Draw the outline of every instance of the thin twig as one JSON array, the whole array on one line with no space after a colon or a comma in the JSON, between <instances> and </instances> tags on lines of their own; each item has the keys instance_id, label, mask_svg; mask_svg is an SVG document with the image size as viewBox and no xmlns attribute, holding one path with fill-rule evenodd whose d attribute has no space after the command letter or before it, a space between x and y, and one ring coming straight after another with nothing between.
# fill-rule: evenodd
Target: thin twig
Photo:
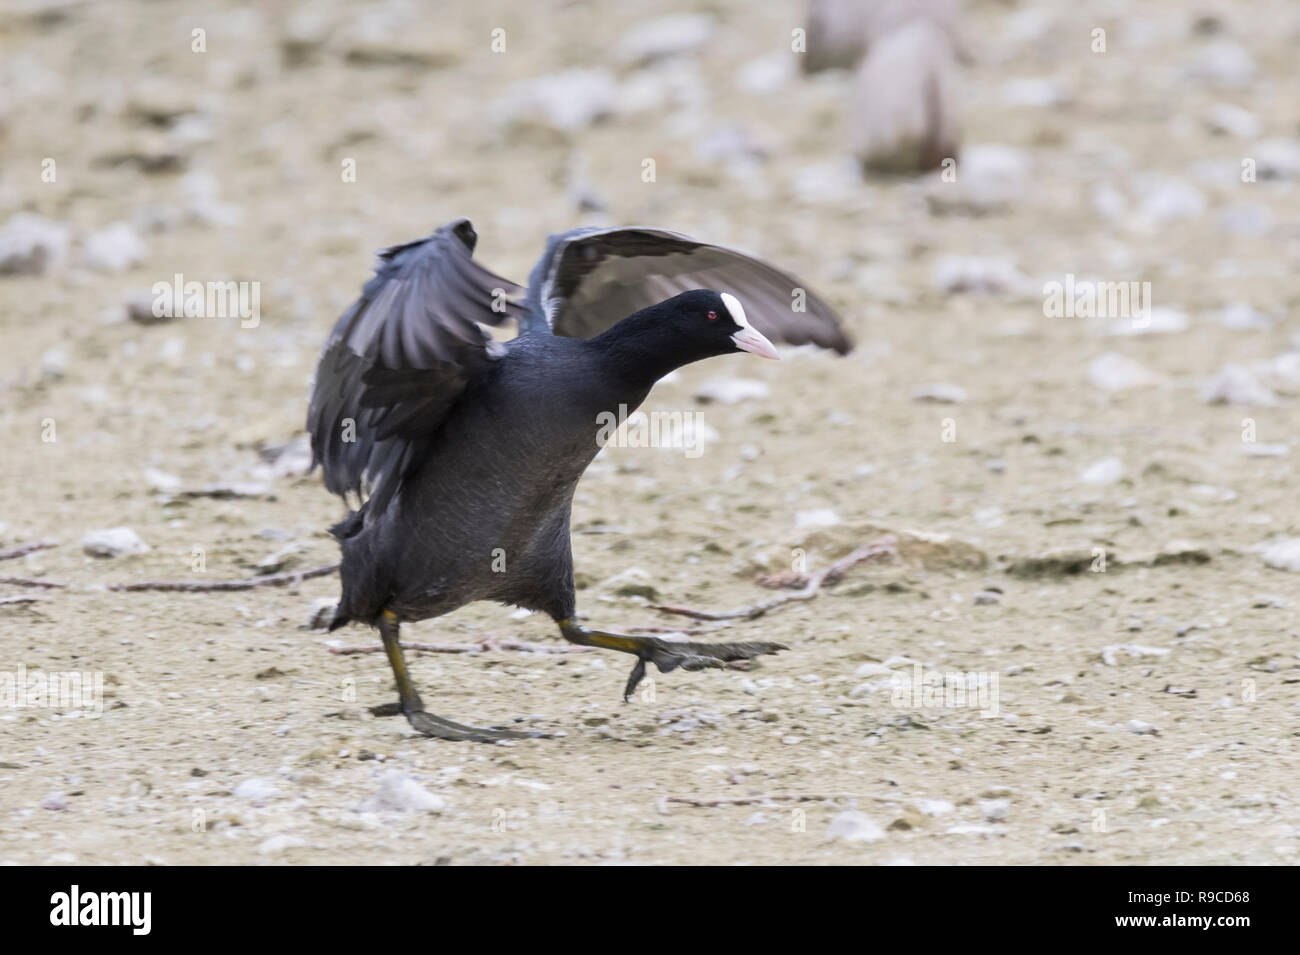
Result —
<instances>
[{"instance_id":1,"label":"thin twig","mask_svg":"<svg viewBox=\"0 0 1300 955\"><path fill-rule=\"evenodd\" d=\"M736 805L748 805L776 801L808 802L813 801L829 801L852 798L847 794L762 794L764 795L737 797L719 797L669 796L665 797L665 802L685 804L696 807L709 808Z\"/></svg>"},{"instance_id":2,"label":"thin twig","mask_svg":"<svg viewBox=\"0 0 1300 955\"><path fill-rule=\"evenodd\" d=\"M8 584L16 586L30 587L46 589L62 589L68 587L68 584L54 581L23 577L13 576L0 576L0 584Z\"/></svg>"},{"instance_id":3,"label":"thin twig","mask_svg":"<svg viewBox=\"0 0 1300 955\"><path fill-rule=\"evenodd\" d=\"M669 605L649 604L651 608L666 613L686 616L693 619L709 621L724 621L757 618L790 602L811 600L818 594L823 584L833 583L842 577L850 568L863 561L883 556L896 555L895 547L897 539L892 535L887 535L852 552L818 573L809 576L802 589L730 611L716 613Z\"/></svg>"},{"instance_id":4,"label":"thin twig","mask_svg":"<svg viewBox=\"0 0 1300 955\"><path fill-rule=\"evenodd\" d=\"M151 581L110 584L107 589L111 591L158 591L203 592L242 591L262 587L295 585L306 579L324 576L335 572L340 565L336 563L306 570L239 580L211 581Z\"/></svg>"},{"instance_id":5,"label":"thin twig","mask_svg":"<svg viewBox=\"0 0 1300 955\"><path fill-rule=\"evenodd\" d=\"M0 561L18 558L31 553L57 546L57 542L50 540L39 540L30 542L4 550L0 550Z\"/></svg>"},{"instance_id":6,"label":"thin twig","mask_svg":"<svg viewBox=\"0 0 1300 955\"><path fill-rule=\"evenodd\" d=\"M39 602L42 598L26 595L14 595L10 596L0 597L0 605L13 605Z\"/></svg>"},{"instance_id":7,"label":"thin twig","mask_svg":"<svg viewBox=\"0 0 1300 955\"><path fill-rule=\"evenodd\" d=\"M495 650L557 654L592 651L597 648L564 644L556 645L532 643L501 639L486 638L475 644L434 644L402 641L401 645L406 651L453 654L466 653L477 653ZM329 648L331 653L343 655L378 652L382 652L383 646L376 644Z\"/></svg>"}]
</instances>

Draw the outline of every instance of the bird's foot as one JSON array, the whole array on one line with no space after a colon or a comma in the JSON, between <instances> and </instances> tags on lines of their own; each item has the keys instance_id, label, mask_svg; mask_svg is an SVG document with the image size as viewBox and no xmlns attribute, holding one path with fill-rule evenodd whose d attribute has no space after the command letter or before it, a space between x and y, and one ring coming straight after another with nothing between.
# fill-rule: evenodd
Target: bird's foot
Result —
<instances>
[{"instance_id":1,"label":"bird's foot","mask_svg":"<svg viewBox=\"0 0 1300 955\"><path fill-rule=\"evenodd\" d=\"M414 710L406 713L409 724L418 732L429 737L454 741L486 742L519 739L551 738L551 734L539 731L512 730L501 728L477 727L460 724L421 710Z\"/></svg>"},{"instance_id":2,"label":"bird's foot","mask_svg":"<svg viewBox=\"0 0 1300 955\"><path fill-rule=\"evenodd\" d=\"M679 642L648 636L631 636L588 629L579 625L572 617L557 621L564 638L572 643L620 651L637 656L638 660L625 686L624 699L628 699L646 674L646 662L654 663L661 673L679 668L690 670L733 667L740 662L762 655L789 649L785 644L762 641L738 643L721 643Z\"/></svg>"},{"instance_id":3,"label":"bird's foot","mask_svg":"<svg viewBox=\"0 0 1300 955\"><path fill-rule=\"evenodd\" d=\"M406 715L411 726L423 735L442 739L462 741L491 742L506 739L551 738L551 734L539 731L526 731L510 730L498 727L490 728L468 726L454 722L419 709L406 713L400 700L371 707L369 711L377 717L385 717Z\"/></svg>"},{"instance_id":4,"label":"bird's foot","mask_svg":"<svg viewBox=\"0 0 1300 955\"><path fill-rule=\"evenodd\" d=\"M638 654L639 658L630 675L624 689L624 701L628 700L645 675L647 662L652 662L662 674L678 668L691 671L712 668L736 668L736 664L762 655L790 649L785 644L762 641L738 643L703 643L670 641L646 636Z\"/></svg>"}]
</instances>

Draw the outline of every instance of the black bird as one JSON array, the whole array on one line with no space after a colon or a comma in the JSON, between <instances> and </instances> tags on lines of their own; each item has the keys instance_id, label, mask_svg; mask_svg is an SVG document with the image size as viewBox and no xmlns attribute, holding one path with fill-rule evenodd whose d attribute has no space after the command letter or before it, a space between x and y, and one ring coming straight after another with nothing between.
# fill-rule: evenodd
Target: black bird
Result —
<instances>
[{"instance_id":1,"label":"black bird","mask_svg":"<svg viewBox=\"0 0 1300 955\"><path fill-rule=\"evenodd\" d=\"M331 630L355 620L378 627L401 699L375 712L404 716L425 735L447 739L485 741L544 734L465 726L426 712L406 669L399 637L399 623L437 617L476 600L493 600L547 613L570 642L625 652L638 658L624 691L629 696L651 661L662 671L713 667L786 648L776 643L690 644L588 629L577 623L570 537L570 504L579 479L598 451L601 416L638 407L658 379L686 363L739 351L776 359L770 337L793 344L812 343L846 354L851 347L833 310L791 276L740 252L650 228L577 229L551 237L525 289L486 270L471 258L478 238L469 221L460 218L425 239L383 250L374 276L334 327L320 358L307 416L313 451L329 491L362 502L331 530L342 548L342 595ZM518 336L499 343L486 330L514 318ZM752 325L737 295L751 302Z\"/></svg>"}]
</instances>

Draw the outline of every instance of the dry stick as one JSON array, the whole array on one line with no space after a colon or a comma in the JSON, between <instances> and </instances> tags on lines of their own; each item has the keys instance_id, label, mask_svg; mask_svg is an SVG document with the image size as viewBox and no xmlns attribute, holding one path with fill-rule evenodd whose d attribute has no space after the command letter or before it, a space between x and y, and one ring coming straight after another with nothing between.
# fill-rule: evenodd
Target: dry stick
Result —
<instances>
[{"instance_id":1,"label":"dry stick","mask_svg":"<svg viewBox=\"0 0 1300 955\"><path fill-rule=\"evenodd\" d=\"M736 805L747 805L772 801L794 801L798 802L819 801L829 801L852 798L847 794L766 794L757 796L709 798L686 796L668 796L665 801L671 803L680 803L692 806L709 808Z\"/></svg>"},{"instance_id":2,"label":"dry stick","mask_svg":"<svg viewBox=\"0 0 1300 955\"><path fill-rule=\"evenodd\" d=\"M835 582L851 568L862 561L876 557L895 554L896 537L889 535L853 551L817 574L812 575L805 586L800 590L728 612L714 613L669 605L649 604L651 608L666 613L675 614L708 621L722 621L757 618L790 602L809 600L816 596L823 584Z\"/></svg>"},{"instance_id":3,"label":"dry stick","mask_svg":"<svg viewBox=\"0 0 1300 955\"><path fill-rule=\"evenodd\" d=\"M445 653L475 653L493 650L550 653L590 652L597 648L569 645L550 645L507 640L485 639L477 644L433 644L403 641L401 645L404 649L416 652ZM362 645L330 648L331 653L343 655L378 652L383 650L382 645Z\"/></svg>"},{"instance_id":4,"label":"dry stick","mask_svg":"<svg viewBox=\"0 0 1300 955\"><path fill-rule=\"evenodd\" d=\"M111 591L148 591L213 592L250 590L258 587L294 585L304 580L331 574L339 568L339 562L307 570L275 575L269 575L242 580L207 581L151 581L111 584L106 588Z\"/></svg>"},{"instance_id":5,"label":"dry stick","mask_svg":"<svg viewBox=\"0 0 1300 955\"><path fill-rule=\"evenodd\" d=\"M9 605L39 602L42 598L26 595L15 595L13 596L0 597L0 605Z\"/></svg>"},{"instance_id":6,"label":"dry stick","mask_svg":"<svg viewBox=\"0 0 1300 955\"><path fill-rule=\"evenodd\" d=\"M22 557L28 554L57 546L57 542L50 540L39 540L30 542L5 550L0 550L0 561Z\"/></svg>"},{"instance_id":7,"label":"dry stick","mask_svg":"<svg viewBox=\"0 0 1300 955\"><path fill-rule=\"evenodd\" d=\"M13 576L0 576L0 584L48 589L62 589L70 586L64 583L47 580Z\"/></svg>"}]
</instances>

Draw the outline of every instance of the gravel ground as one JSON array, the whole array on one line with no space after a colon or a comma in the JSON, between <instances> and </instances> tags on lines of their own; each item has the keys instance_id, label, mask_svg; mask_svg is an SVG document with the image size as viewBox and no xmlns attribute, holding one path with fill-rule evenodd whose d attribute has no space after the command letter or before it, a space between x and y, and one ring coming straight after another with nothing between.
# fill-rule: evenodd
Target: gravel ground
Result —
<instances>
[{"instance_id":1,"label":"gravel ground","mask_svg":"<svg viewBox=\"0 0 1300 955\"><path fill-rule=\"evenodd\" d=\"M852 159L851 73L801 74L789 38L805 17L796 3L545 3L322 3L13 3L0 16L0 227L19 240L41 230L48 258L0 274L0 551L45 538L59 545L0 562L0 575L61 581L63 590L0 583L0 674L100 673L102 706L0 707L0 861L20 864L727 863L1292 864L1297 858L1300 517L1295 484L1300 353L1300 142L1293 68L1300 16L1295 4L980 2L966 6L959 175L863 180ZM412 654L412 672L433 711L470 723L523 718L560 736L492 747L426 740L367 709L394 696L386 663L369 630L312 631L311 615L338 593L333 575L236 593L118 592L106 585L151 579L230 580L317 567L337 559L325 529L341 512L300 455L306 390L323 335L366 278L373 249L420 236L458 214L475 221L485 264L522 280L547 233L583 222L648 223L751 249L799 274L842 310L859 346L847 359L795 349L780 364L726 357L683 370L657 388L645 410L700 412L711 439L697 457L672 448L607 448L579 487L574 518L580 608L597 627L693 627L715 639L779 639L793 649L748 671L657 674L648 692L622 704L625 659L565 649L550 623L487 604L405 628L406 640L473 652ZM148 321L151 287L182 273L186 280L258 282L258 317ZM649 602L725 611L794 591L765 588L876 542L881 550L808 599L726 627L660 613ZM1045 283L1150 282L1144 316L1054 317ZM916 671L984 680L991 700L916 700L902 690ZM134 554L89 556L85 535L124 526L140 538ZM659 59L644 21L702 10L661 29L679 53Z\"/></svg>"}]
</instances>

